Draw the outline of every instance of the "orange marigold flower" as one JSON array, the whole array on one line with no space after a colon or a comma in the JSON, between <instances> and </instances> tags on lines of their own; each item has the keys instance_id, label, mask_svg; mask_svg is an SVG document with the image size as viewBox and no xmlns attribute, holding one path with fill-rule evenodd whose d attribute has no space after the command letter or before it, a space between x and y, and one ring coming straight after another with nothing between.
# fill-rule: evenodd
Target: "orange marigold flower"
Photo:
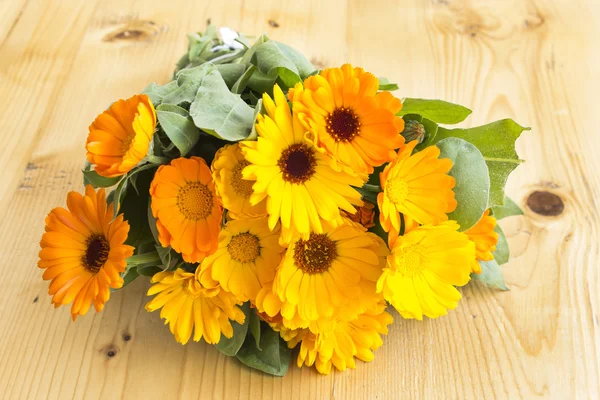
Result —
<instances>
[{"instance_id":1,"label":"orange marigold flower","mask_svg":"<svg viewBox=\"0 0 600 400\"><path fill-rule=\"evenodd\" d=\"M113 219L113 205L107 206L104 188L95 193L91 185L87 185L85 195L70 191L67 197L68 210L61 207L54 208L45 219L45 230L40 243L42 249L39 254L38 266L44 270L43 280L51 280L49 294L53 296L51 301L56 307L73 302L71 313L74 321L79 315L86 314L92 303L97 312L101 311L110 297L110 289L122 288L123 280L120 274L126 270L126 259L133 254L134 248L124 244L129 232L129 223L120 215Z\"/></svg>"},{"instance_id":2,"label":"orange marigold flower","mask_svg":"<svg viewBox=\"0 0 600 400\"><path fill-rule=\"evenodd\" d=\"M494 259L493 252L495 251L499 236L494 230L496 226L496 219L492 216L490 216L490 210L486 210L479 222L475 225L465 232L469 238L476 246L476 258L471 262L472 272L479 274L481 271L481 267L478 261L490 261Z\"/></svg>"},{"instance_id":3,"label":"orange marigold flower","mask_svg":"<svg viewBox=\"0 0 600 400\"><path fill-rule=\"evenodd\" d=\"M89 133L86 144L87 158L90 163L95 165L94 169L99 175L107 177L116 177L125 174L138 164L147 154L156 126L156 115L154 107L147 95L136 95L126 100L121 99L112 104L109 109L98 115L89 128Z\"/></svg>"},{"instance_id":4,"label":"orange marigold flower","mask_svg":"<svg viewBox=\"0 0 600 400\"><path fill-rule=\"evenodd\" d=\"M339 161L363 176L372 173L375 167L393 160L397 156L394 150L401 147L405 141L400 133L404 128L404 120L395 114L403 107L401 101L388 92L378 92L379 83L378 78L360 68L345 63L341 68L330 68L322 70L319 74L307 78L303 84L298 83L289 93L289 97L293 104L294 112L298 112L300 119L309 131L315 144L326 151Z\"/></svg>"},{"instance_id":5,"label":"orange marigold flower","mask_svg":"<svg viewBox=\"0 0 600 400\"><path fill-rule=\"evenodd\" d=\"M198 157L192 157L191 159L183 158L174 159L169 165L162 165L156 173L150 187L152 213L157 220L157 226L160 244L165 247L171 246L174 250L182 254L184 261L191 263L197 263L217 250L223 209L215 191L215 187L210 170L203 159Z\"/></svg>"}]
</instances>

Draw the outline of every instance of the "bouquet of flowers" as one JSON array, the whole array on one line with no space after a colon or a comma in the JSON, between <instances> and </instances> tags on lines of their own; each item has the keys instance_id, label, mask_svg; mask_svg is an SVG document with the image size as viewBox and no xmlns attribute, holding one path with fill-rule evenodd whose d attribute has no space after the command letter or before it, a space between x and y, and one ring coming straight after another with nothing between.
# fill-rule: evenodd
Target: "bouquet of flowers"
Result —
<instances>
[{"instance_id":1,"label":"bouquet of flowers","mask_svg":"<svg viewBox=\"0 0 600 400\"><path fill-rule=\"evenodd\" d=\"M386 310L390 304L403 319L439 318L457 306L462 294L456 288L476 280L505 291L500 265L508 261L507 241L495 220L522 212L504 193L505 181L520 161L514 143L524 129L509 118L471 129L449 128L472 113L468 108L443 101L395 97L397 85L353 65L316 70L301 53L262 34L253 44L241 34L209 25L206 31L189 35L189 49L177 64L173 80L165 85L150 84L142 93L114 103L91 123L86 143L87 161L83 171L84 193L69 192L65 208L55 208L47 215L38 262L55 306L70 304L73 321L92 307L101 312L113 290L122 289L140 276L150 277L148 312L158 311L179 343L203 340L250 367L278 376L286 374L293 349L297 349L297 366L314 366L321 373L355 367L355 359L370 362L394 318Z\"/></svg>"}]
</instances>

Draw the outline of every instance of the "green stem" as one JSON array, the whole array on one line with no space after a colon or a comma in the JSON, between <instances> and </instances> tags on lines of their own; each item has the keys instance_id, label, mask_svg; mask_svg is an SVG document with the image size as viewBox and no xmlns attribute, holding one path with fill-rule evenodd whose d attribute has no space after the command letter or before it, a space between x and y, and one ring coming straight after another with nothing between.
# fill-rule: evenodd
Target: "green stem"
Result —
<instances>
[{"instance_id":1,"label":"green stem","mask_svg":"<svg viewBox=\"0 0 600 400\"><path fill-rule=\"evenodd\" d=\"M128 258L127 261L128 265L138 265L147 263L156 262L161 263L161 261L160 257L156 251L152 252L141 254L134 255Z\"/></svg>"},{"instance_id":2,"label":"green stem","mask_svg":"<svg viewBox=\"0 0 600 400\"><path fill-rule=\"evenodd\" d=\"M376 185L365 183L362 188L369 191L376 192L378 192L377 193L382 191L380 186L378 185Z\"/></svg>"},{"instance_id":3,"label":"green stem","mask_svg":"<svg viewBox=\"0 0 600 400\"><path fill-rule=\"evenodd\" d=\"M146 158L146 160L153 164L168 164L170 161L170 159L166 157L162 157L151 155L147 155Z\"/></svg>"}]
</instances>

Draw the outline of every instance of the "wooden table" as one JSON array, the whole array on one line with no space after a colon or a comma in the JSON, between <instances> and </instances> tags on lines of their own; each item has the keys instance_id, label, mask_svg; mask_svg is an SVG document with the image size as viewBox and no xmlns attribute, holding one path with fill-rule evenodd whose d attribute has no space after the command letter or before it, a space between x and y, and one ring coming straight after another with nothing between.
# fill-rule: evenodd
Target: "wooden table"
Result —
<instances>
[{"instance_id":1,"label":"wooden table","mask_svg":"<svg viewBox=\"0 0 600 400\"><path fill-rule=\"evenodd\" d=\"M596 0L387 0L239 1L144 0L3 0L0 9L0 399L51 398L214 398L305 399L469 398L600 397L600 274L598 270L600 229L600 135L598 125L600 3ZM473 108L467 127L507 116L533 128L518 141L518 151L527 161L510 178L508 193L525 209L525 216L503 220L502 225L509 237L513 259L503 268L510 291L500 292L475 284L464 289L461 306L444 318L422 322L401 320L398 315L373 364L358 363L357 370L320 377L313 369L293 367L283 380L246 369L205 344L178 345L157 315L144 311L146 283L141 280L113 297L102 314L91 313L72 324L67 307L54 311L36 263L44 216L53 206L64 205L67 190L81 190L81 170L88 125L110 102L138 92L150 82L167 83L177 57L186 49L186 33L204 28L206 19L252 34L265 33L299 48L319 67L352 62L400 84L399 96L441 98Z\"/></svg>"}]
</instances>

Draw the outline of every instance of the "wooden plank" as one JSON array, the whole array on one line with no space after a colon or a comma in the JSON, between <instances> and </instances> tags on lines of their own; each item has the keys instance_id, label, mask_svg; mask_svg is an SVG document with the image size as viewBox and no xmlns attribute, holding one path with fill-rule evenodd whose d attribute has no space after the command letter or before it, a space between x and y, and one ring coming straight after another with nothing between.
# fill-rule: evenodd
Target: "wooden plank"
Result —
<instances>
[{"instance_id":1,"label":"wooden plank","mask_svg":"<svg viewBox=\"0 0 600 400\"><path fill-rule=\"evenodd\" d=\"M0 50L0 136L5 144L0 151L3 184L0 193L0 322L0 398L8 398L245 398L462 398L599 397L600 321L598 257L600 161L594 152L600 144L595 125L595 98L600 89L599 57L592 41L599 33L600 6L596 1L440 0L430 1L313 1L308 5L292 2L186 2L182 0L137 2L112 0L100 2L28 4ZM509 181L509 192L526 210L526 216L503 221L514 259L504 268L510 292L495 292L476 284L464 289L461 307L442 319L417 322L397 319L372 364L358 363L356 371L320 376L312 369L292 367L286 378L273 378L247 369L204 344L178 345L156 314L144 311L146 283L140 280L124 291L115 293L103 312L70 322L67 308L52 311L40 271L35 266L44 216L52 206L64 204L66 190L80 190L80 169L88 123L112 100L134 94L151 81L167 82L175 60L185 48L185 33L202 28L208 16L215 23L258 34L264 31L301 49L319 65L336 65L348 60L400 83L399 96L439 97L467 105L475 110L468 126L508 116L534 128L518 141L519 152L527 161ZM556 216L544 215L543 203L527 202L534 190L554 194L564 203L564 211ZM117 34L125 29L140 31L133 41Z\"/></svg>"}]
</instances>

